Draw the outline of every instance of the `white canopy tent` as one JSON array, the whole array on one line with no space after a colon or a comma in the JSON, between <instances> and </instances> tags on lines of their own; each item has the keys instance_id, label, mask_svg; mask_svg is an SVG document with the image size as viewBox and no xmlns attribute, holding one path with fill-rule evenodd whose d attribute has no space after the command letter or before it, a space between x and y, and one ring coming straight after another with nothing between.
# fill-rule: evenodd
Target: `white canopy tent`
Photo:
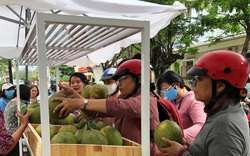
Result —
<instances>
[{"instance_id":1,"label":"white canopy tent","mask_svg":"<svg viewBox=\"0 0 250 156\"><path fill-rule=\"evenodd\" d=\"M46 67L43 65L52 66L59 66L64 64L69 65L90 66L104 62L112 58L114 54L119 52L121 48L129 46L130 44L142 42L142 99L149 99L149 75L148 71L149 63L149 38L155 36L160 30L168 25L171 20L186 10L185 6L176 1L172 6L160 5L133 0L129 0L116 2L116 0L84 0L86 1L74 0L61 1L55 0L41 0L37 1L19 0L2 0L0 4L7 5L14 5L13 8L19 9L18 5L23 5L37 12L48 13L48 10L61 10L63 14L77 15L68 17L58 16L49 16L49 14L38 14L37 19L32 24L24 20L24 26L31 28L26 40L23 27L20 36L19 43L15 43L18 32L10 30L11 26L7 26L10 22L4 22L0 26L0 31L3 35L0 38L0 50L5 51L1 56L7 58L18 58L19 65L37 65L39 68L40 90L46 90L46 75L41 73L46 73ZM43 137L42 139L43 143L42 152L44 156L50 155L49 133L48 103L46 94L41 94L41 101L44 105L41 106L41 119L44 127L42 130ZM149 155L149 119L149 100L142 100L142 116L142 150L143 156ZM0 12L6 13L6 10L1 10L5 6L0 6ZM10 21L8 13L5 17L0 16L0 20L6 17ZM88 16L81 19L81 15ZM84 34L86 38L81 38Z\"/></svg>"},{"instance_id":2,"label":"white canopy tent","mask_svg":"<svg viewBox=\"0 0 250 156\"><path fill-rule=\"evenodd\" d=\"M21 11L21 4L25 8L29 8L33 11L51 13L50 9L55 12L59 10L62 11L58 14L67 14L94 17L102 17L116 19L134 19L132 20L150 21L150 37L154 37L160 30L168 25L172 19L185 11L186 9L184 5L176 1L173 5L162 5L133 0L124 0L120 1L112 0L69 0L65 1L57 0L36 0L32 1L26 0L2 0L0 3L0 19L5 19L6 17L23 23L19 30L19 25L13 22L1 20L0 30L1 34L0 41L0 56L7 58L14 58L19 56L25 40L25 28L29 28L31 24L31 20L25 23L25 10ZM135 35L103 48L98 49L93 52L66 63L64 65L74 66L74 65L87 67L102 63L112 58L114 54L119 53L122 47L126 47L134 43L140 43L140 34ZM21 14L22 20L16 15L17 14ZM15 15L10 9L17 11ZM103 55L103 51L108 52L108 54ZM3 5L8 5L7 7Z\"/></svg>"}]
</instances>

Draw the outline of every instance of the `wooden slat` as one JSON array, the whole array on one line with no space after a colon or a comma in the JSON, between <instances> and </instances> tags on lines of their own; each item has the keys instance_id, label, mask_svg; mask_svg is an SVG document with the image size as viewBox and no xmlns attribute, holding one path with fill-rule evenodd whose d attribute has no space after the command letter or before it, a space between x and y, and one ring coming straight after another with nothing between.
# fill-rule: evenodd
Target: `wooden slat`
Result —
<instances>
[{"instance_id":1,"label":"wooden slat","mask_svg":"<svg viewBox=\"0 0 250 156\"><path fill-rule=\"evenodd\" d=\"M51 156L141 156L141 145L128 139L124 138L123 139L123 146L100 145L93 145L73 144L52 144L51 147ZM42 156L42 143L41 138L37 133L35 129L38 125L39 124L28 124L28 126L24 133L24 137L26 140L30 151L32 156ZM55 126L58 130L61 126Z\"/></svg>"}]
</instances>

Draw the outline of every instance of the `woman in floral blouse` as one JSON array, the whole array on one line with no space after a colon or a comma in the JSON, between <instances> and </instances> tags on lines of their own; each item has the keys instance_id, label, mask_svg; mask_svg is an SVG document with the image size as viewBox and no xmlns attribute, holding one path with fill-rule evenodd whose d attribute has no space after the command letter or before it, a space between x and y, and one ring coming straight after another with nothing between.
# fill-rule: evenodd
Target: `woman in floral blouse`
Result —
<instances>
[{"instance_id":1,"label":"woman in floral blouse","mask_svg":"<svg viewBox=\"0 0 250 156\"><path fill-rule=\"evenodd\" d=\"M21 138L24 131L28 123L29 115L29 113L26 113L26 115L23 115L18 112L17 115L19 117L21 125L20 126L17 131L15 131L11 136L11 133L10 132L6 130L5 126L4 115L3 117L3 113L0 109L0 155L4 155L9 154L10 151L15 147L19 140Z\"/></svg>"}]
</instances>

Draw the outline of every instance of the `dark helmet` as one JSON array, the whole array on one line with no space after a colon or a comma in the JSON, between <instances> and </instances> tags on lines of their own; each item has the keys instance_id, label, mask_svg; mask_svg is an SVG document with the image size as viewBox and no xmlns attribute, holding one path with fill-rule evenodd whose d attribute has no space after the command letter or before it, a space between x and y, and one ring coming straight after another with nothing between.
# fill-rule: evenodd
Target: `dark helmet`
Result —
<instances>
[{"instance_id":1,"label":"dark helmet","mask_svg":"<svg viewBox=\"0 0 250 156\"><path fill-rule=\"evenodd\" d=\"M120 65L115 73L112 77L112 79L118 80L117 79L121 76L127 74L131 74L136 76L141 74L141 60L137 59L130 59L132 60L128 60L124 62Z\"/></svg>"},{"instance_id":2,"label":"dark helmet","mask_svg":"<svg viewBox=\"0 0 250 156\"><path fill-rule=\"evenodd\" d=\"M199 59L196 63L187 73L187 75L193 76L206 74L214 80L224 80L231 84L233 87L238 88L244 88L247 82L249 73L249 65L247 59L241 55L235 52L226 50L219 50L217 51L213 51L205 54L201 57Z\"/></svg>"},{"instance_id":3,"label":"dark helmet","mask_svg":"<svg viewBox=\"0 0 250 156\"><path fill-rule=\"evenodd\" d=\"M108 79L112 79L111 78L115 73L117 70L116 68L110 68L106 69L101 77L101 79L99 80L103 81Z\"/></svg>"}]
</instances>

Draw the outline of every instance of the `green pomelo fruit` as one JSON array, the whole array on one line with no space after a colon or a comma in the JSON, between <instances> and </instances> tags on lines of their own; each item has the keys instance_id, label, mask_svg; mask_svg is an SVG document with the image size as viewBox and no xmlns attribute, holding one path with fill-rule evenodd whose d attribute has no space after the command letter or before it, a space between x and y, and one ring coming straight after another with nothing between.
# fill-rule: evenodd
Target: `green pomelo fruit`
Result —
<instances>
[{"instance_id":1,"label":"green pomelo fruit","mask_svg":"<svg viewBox=\"0 0 250 156\"><path fill-rule=\"evenodd\" d=\"M40 103L34 102L32 104L31 102L28 106L28 108L36 108L40 106Z\"/></svg>"},{"instance_id":2,"label":"green pomelo fruit","mask_svg":"<svg viewBox=\"0 0 250 156\"><path fill-rule=\"evenodd\" d=\"M98 121L95 123L96 127L95 129L100 130L104 127L108 125L104 122L102 121Z\"/></svg>"},{"instance_id":3,"label":"green pomelo fruit","mask_svg":"<svg viewBox=\"0 0 250 156\"><path fill-rule=\"evenodd\" d=\"M65 132L70 132L74 134L76 134L74 133L78 130L77 129L75 126L71 125L65 125L61 126L61 127L58 132L58 133Z\"/></svg>"},{"instance_id":4,"label":"green pomelo fruit","mask_svg":"<svg viewBox=\"0 0 250 156\"><path fill-rule=\"evenodd\" d=\"M100 133L100 131L94 129L90 129L92 130L83 131L80 139L80 144L95 144L104 145L108 145L107 139Z\"/></svg>"},{"instance_id":5,"label":"green pomelo fruit","mask_svg":"<svg viewBox=\"0 0 250 156\"><path fill-rule=\"evenodd\" d=\"M53 136L57 134L57 129L54 125L50 124L50 138L51 140ZM42 132L41 134L42 127L41 129L41 124L39 124L36 129L36 131L40 136L41 138L42 136Z\"/></svg>"},{"instance_id":6,"label":"green pomelo fruit","mask_svg":"<svg viewBox=\"0 0 250 156\"><path fill-rule=\"evenodd\" d=\"M108 90L106 86L103 84L95 84L90 91L90 98L95 99L102 99L107 98L108 94Z\"/></svg>"},{"instance_id":7,"label":"green pomelo fruit","mask_svg":"<svg viewBox=\"0 0 250 156\"><path fill-rule=\"evenodd\" d=\"M51 118L50 120L51 122L50 123L57 125L67 125L75 123L74 122L74 117L75 115L71 113L65 118L63 119L55 119Z\"/></svg>"},{"instance_id":8,"label":"green pomelo fruit","mask_svg":"<svg viewBox=\"0 0 250 156\"><path fill-rule=\"evenodd\" d=\"M69 132L60 132L62 133L57 133L51 140L51 144L78 144L78 143L77 139L73 133Z\"/></svg>"},{"instance_id":9,"label":"green pomelo fruit","mask_svg":"<svg viewBox=\"0 0 250 156\"><path fill-rule=\"evenodd\" d=\"M93 86L91 85L86 85L83 89L81 95L83 97L89 99L90 97L90 90L91 90Z\"/></svg>"},{"instance_id":10,"label":"green pomelo fruit","mask_svg":"<svg viewBox=\"0 0 250 156\"><path fill-rule=\"evenodd\" d=\"M58 92L56 93L50 97L48 101L49 105L49 110L50 118L57 119L63 119L67 117L68 116L63 116L59 117L60 111L62 109L60 109L55 113L53 113L53 111L57 105L61 103L60 101L52 101L52 99L56 97L61 97L65 98L69 97L65 94L60 92Z\"/></svg>"},{"instance_id":11,"label":"green pomelo fruit","mask_svg":"<svg viewBox=\"0 0 250 156\"><path fill-rule=\"evenodd\" d=\"M30 123L36 124L40 124L41 123L40 112L40 107L38 107L34 109L30 115L29 118Z\"/></svg>"},{"instance_id":12,"label":"green pomelo fruit","mask_svg":"<svg viewBox=\"0 0 250 156\"><path fill-rule=\"evenodd\" d=\"M30 103L27 108L27 110L29 111L30 115L34 109L38 107L40 107L40 103L34 102L35 103Z\"/></svg>"},{"instance_id":13,"label":"green pomelo fruit","mask_svg":"<svg viewBox=\"0 0 250 156\"><path fill-rule=\"evenodd\" d=\"M120 145L120 147L123 143L122 137L119 131L118 130L111 126L106 126L104 127L100 130L101 134L105 136L108 142L108 145Z\"/></svg>"},{"instance_id":14,"label":"green pomelo fruit","mask_svg":"<svg viewBox=\"0 0 250 156\"><path fill-rule=\"evenodd\" d=\"M20 113L23 115L25 115L27 110L27 104L26 106L25 104L21 106L20 109Z\"/></svg>"},{"instance_id":15,"label":"green pomelo fruit","mask_svg":"<svg viewBox=\"0 0 250 156\"><path fill-rule=\"evenodd\" d=\"M78 143L80 143L82 132L83 134L84 129L82 128L83 129L78 129L75 133L75 135L78 141Z\"/></svg>"},{"instance_id":16,"label":"green pomelo fruit","mask_svg":"<svg viewBox=\"0 0 250 156\"><path fill-rule=\"evenodd\" d=\"M162 137L164 137L170 140L175 141L181 144L182 144L183 137L182 135L182 131L178 124L176 122L169 120L164 120L157 126L154 132L154 140L158 147L163 148L165 148L171 146L163 141L162 142Z\"/></svg>"}]
</instances>

